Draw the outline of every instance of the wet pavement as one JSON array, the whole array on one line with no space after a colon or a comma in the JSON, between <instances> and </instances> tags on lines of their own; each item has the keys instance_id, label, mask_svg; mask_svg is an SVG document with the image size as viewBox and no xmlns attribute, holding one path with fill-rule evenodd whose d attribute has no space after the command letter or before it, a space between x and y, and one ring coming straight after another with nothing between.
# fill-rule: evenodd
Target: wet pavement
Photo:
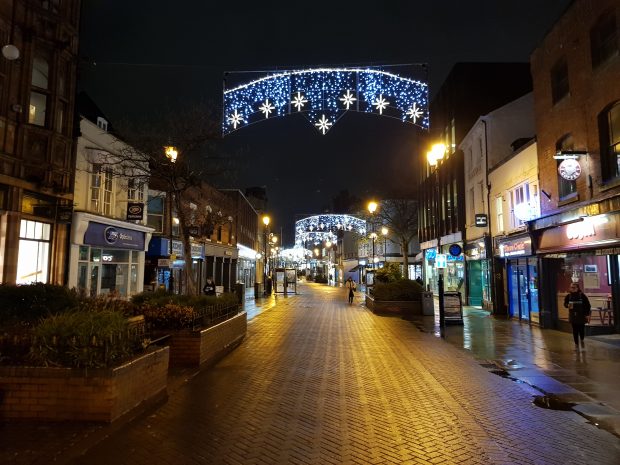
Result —
<instances>
[{"instance_id":1,"label":"wet pavement","mask_svg":"<svg viewBox=\"0 0 620 465\"><path fill-rule=\"evenodd\" d=\"M620 464L620 439L610 432L614 429L575 412L580 408L598 409L598 420L613 413L619 401L611 386L618 386L620 356L617 345L588 339L585 353L574 353L571 335L492 318L485 312L466 308L463 326L448 327L444 339L435 336L437 327L431 316L412 321L374 315L363 306L360 292L352 306L347 304L344 290L315 284L300 285L300 295L271 297L244 303L249 319L247 338L239 347L210 370L172 373L168 402L113 426L73 425L68 426L0 425L0 463L151 464L221 463L394 464Z\"/></svg>"}]
</instances>

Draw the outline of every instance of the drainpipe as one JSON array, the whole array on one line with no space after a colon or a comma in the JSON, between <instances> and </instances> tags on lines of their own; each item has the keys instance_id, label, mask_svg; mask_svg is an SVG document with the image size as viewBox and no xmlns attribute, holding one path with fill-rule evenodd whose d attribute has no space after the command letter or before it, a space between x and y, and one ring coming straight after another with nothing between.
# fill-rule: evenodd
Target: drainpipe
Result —
<instances>
[{"instance_id":1,"label":"drainpipe","mask_svg":"<svg viewBox=\"0 0 620 465\"><path fill-rule=\"evenodd\" d=\"M488 137L487 124L486 119L480 119L484 126L485 175L485 179L487 199L487 225L489 241L485 241L485 248L488 244L491 247L487 251L487 259L489 259L491 276L491 284L490 289L491 293L490 297L491 301L494 305L493 314L497 314L499 309L494 307L500 304L496 290L495 261L493 246L493 238L491 234L492 229L491 226L491 219L490 196L489 169Z\"/></svg>"}]
</instances>

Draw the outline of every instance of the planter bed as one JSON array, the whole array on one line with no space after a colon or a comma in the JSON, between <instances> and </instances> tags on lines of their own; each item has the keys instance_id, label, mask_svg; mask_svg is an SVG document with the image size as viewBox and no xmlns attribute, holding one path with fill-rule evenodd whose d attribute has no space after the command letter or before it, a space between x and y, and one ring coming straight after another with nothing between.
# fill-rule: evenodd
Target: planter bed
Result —
<instances>
[{"instance_id":1,"label":"planter bed","mask_svg":"<svg viewBox=\"0 0 620 465\"><path fill-rule=\"evenodd\" d=\"M169 343L170 347L170 366L192 366L211 365L228 353L241 343L247 332L247 313L243 312L227 320L206 329L196 331L188 330L181 330L170 333Z\"/></svg>"},{"instance_id":2,"label":"planter bed","mask_svg":"<svg viewBox=\"0 0 620 465\"><path fill-rule=\"evenodd\" d=\"M169 360L169 348L164 347L142 355L120 366L113 368L91 369L54 368L44 367L0 367L0 420L15 419L26 420L111 422L134 409L144 402L164 398L167 394L167 380Z\"/></svg>"},{"instance_id":3,"label":"planter bed","mask_svg":"<svg viewBox=\"0 0 620 465\"><path fill-rule=\"evenodd\" d=\"M365 300L366 305L374 314L387 314L400 315L405 318L418 315L422 316L422 306L420 301L380 301L373 298L372 296L366 295Z\"/></svg>"}]
</instances>

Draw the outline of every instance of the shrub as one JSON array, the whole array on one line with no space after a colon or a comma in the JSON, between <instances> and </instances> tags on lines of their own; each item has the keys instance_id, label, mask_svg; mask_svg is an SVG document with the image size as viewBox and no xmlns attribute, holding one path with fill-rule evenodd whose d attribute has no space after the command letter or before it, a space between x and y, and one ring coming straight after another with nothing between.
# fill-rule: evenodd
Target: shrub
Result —
<instances>
[{"instance_id":1,"label":"shrub","mask_svg":"<svg viewBox=\"0 0 620 465\"><path fill-rule=\"evenodd\" d=\"M98 296L96 297L88 297L79 299L77 307L79 311L85 311L98 312L109 311L122 313L126 317L134 315L136 310L136 306L133 302L117 298L114 298L106 296Z\"/></svg>"},{"instance_id":2,"label":"shrub","mask_svg":"<svg viewBox=\"0 0 620 465\"><path fill-rule=\"evenodd\" d=\"M31 347L30 357L37 364L48 366L57 366L81 368L94 368L114 366L142 350L141 340L137 337L132 337L129 331L127 318L121 312L103 310L99 312L83 312L79 311L53 315L46 318L33 329L34 341Z\"/></svg>"},{"instance_id":3,"label":"shrub","mask_svg":"<svg viewBox=\"0 0 620 465\"><path fill-rule=\"evenodd\" d=\"M403 279L388 283L384 283L378 282L374 287L374 298L377 300L392 301L421 301L422 293L424 290L423 286L412 280L406 280Z\"/></svg>"},{"instance_id":4,"label":"shrub","mask_svg":"<svg viewBox=\"0 0 620 465\"><path fill-rule=\"evenodd\" d=\"M0 285L0 326L8 326L18 324L30 326L42 318L75 309L78 304L78 296L76 291L57 285L38 283L24 285L12 285L4 284Z\"/></svg>"},{"instance_id":5,"label":"shrub","mask_svg":"<svg viewBox=\"0 0 620 465\"><path fill-rule=\"evenodd\" d=\"M396 263L391 263L387 262L382 268L376 270L375 274L375 278L377 282L386 283L394 282L402 279L402 274L400 270L400 265Z\"/></svg>"},{"instance_id":6,"label":"shrub","mask_svg":"<svg viewBox=\"0 0 620 465\"><path fill-rule=\"evenodd\" d=\"M145 320L148 326L153 329L180 330L178 329L192 328L195 322L200 316L198 312L192 307L169 303L162 305L156 305L148 302L140 306L140 313L144 315Z\"/></svg>"}]
</instances>

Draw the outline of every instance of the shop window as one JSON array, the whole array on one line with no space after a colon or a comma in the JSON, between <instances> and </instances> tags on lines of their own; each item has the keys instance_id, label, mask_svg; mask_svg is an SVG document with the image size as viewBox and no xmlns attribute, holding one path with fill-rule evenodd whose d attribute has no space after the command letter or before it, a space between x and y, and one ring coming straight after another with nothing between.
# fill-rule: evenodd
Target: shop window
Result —
<instances>
[{"instance_id":1,"label":"shop window","mask_svg":"<svg viewBox=\"0 0 620 465\"><path fill-rule=\"evenodd\" d=\"M569 88L568 67L567 62L565 57L563 57L551 68L551 81L552 103L556 103L569 94Z\"/></svg>"},{"instance_id":2,"label":"shop window","mask_svg":"<svg viewBox=\"0 0 620 465\"><path fill-rule=\"evenodd\" d=\"M612 57L618 55L618 38L615 11L612 9L601 15L590 31L591 60L593 69L602 64Z\"/></svg>"},{"instance_id":3,"label":"shop window","mask_svg":"<svg viewBox=\"0 0 620 465\"><path fill-rule=\"evenodd\" d=\"M608 181L620 177L620 101L615 103L599 114L599 125L600 145L601 157L601 174L604 181Z\"/></svg>"},{"instance_id":4,"label":"shop window","mask_svg":"<svg viewBox=\"0 0 620 465\"><path fill-rule=\"evenodd\" d=\"M562 177L557 171L558 187L558 194L561 201L574 195L577 191L576 180L568 180ZM574 150L574 141L571 134L566 134L556 142L556 152ZM558 159L556 169L562 163L563 159Z\"/></svg>"},{"instance_id":5,"label":"shop window","mask_svg":"<svg viewBox=\"0 0 620 465\"><path fill-rule=\"evenodd\" d=\"M26 284L36 282L47 283L48 277L50 242L51 228L50 224L27 220L21 220L20 226L18 258L16 284Z\"/></svg>"}]
</instances>

